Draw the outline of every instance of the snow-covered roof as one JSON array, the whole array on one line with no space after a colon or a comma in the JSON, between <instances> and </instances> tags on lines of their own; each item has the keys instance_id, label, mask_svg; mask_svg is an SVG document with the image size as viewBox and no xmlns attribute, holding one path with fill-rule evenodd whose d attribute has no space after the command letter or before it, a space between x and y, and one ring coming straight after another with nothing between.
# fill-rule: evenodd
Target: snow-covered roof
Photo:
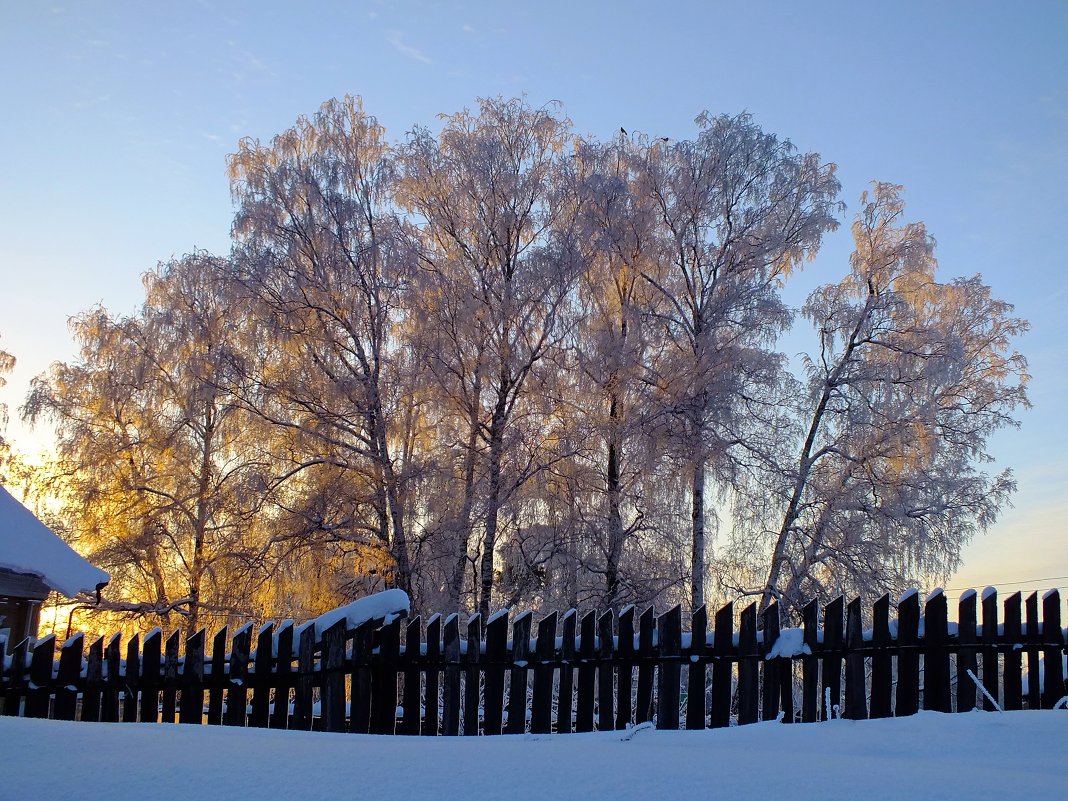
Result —
<instances>
[{"instance_id":1,"label":"snow-covered roof","mask_svg":"<svg viewBox=\"0 0 1068 801\"><path fill-rule=\"evenodd\" d=\"M99 586L109 583L110 577L106 572L92 565L56 535L7 491L0 485L0 569L37 575L49 586L70 598L77 596L81 592L94 592Z\"/></svg>"}]
</instances>

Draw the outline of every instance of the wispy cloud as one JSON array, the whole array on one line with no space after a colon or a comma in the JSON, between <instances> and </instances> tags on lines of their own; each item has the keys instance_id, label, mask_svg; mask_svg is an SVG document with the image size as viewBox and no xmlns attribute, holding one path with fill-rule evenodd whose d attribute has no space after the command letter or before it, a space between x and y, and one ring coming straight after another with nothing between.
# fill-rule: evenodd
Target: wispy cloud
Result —
<instances>
[{"instance_id":1,"label":"wispy cloud","mask_svg":"<svg viewBox=\"0 0 1068 801\"><path fill-rule=\"evenodd\" d=\"M467 33L474 33L476 28L467 23L462 24L462 30Z\"/></svg>"},{"instance_id":2,"label":"wispy cloud","mask_svg":"<svg viewBox=\"0 0 1068 801\"><path fill-rule=\"evenodd\" d=\"M386 39L398 52L407 57L429 64L431 61L421 50L405 42L402 37L402 33L397 30L387 31Z\"/></svg>"}]
</instances>

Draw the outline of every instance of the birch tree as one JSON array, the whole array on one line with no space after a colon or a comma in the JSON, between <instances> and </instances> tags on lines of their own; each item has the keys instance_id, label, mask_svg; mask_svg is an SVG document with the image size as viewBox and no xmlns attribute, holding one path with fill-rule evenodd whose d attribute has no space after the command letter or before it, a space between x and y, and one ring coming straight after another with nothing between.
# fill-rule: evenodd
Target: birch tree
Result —
<instances>
[{"instance_id":1,"label":"birch tree","mask_svg":"<svg viewBox=\"0 0 1068 801\"><path fill-rule=\"evenodd\" d=\"M406 465L396 458L395 404L401 395L396 362L395 332L408 280L401 224L391 205L395 174L391 149L377 120L365 112L358 97L326 102L312 119L303 118L266 145L246 138L229 161L233 195L239 206L233 229L241 251L231 275L249 292L260 337L273 343L254 368L258 389L245 403L261 417L295 437L293 472L326 466L348 470L370 491L358 506L372 516L368 524L358 514L346 524L357 532L369 529L392 559L392 583L405 590L413 588L404 492Z\"/></svg>"},{"instance_id":2,"label":"birch tree","mask_svg":"<svg viewBox=\"0 0 1068 801\"><path fill-rule=\"evenodd\" d=\"M447 117L439 136L418 128L410 136L401 158L404 174L399 201L421 221L423 247L419 258L425 284L423 310L443 332L442 349L433 355L432 367L460 419L466 421L462 505L450 592L458 596L472 541L473 476L481 466L485 487L477 608L485 614L491 608L501 507L537 466L516 458L517 424L543 364L555 353L562 335L563 314L572 284L572 247L565 218L575 205L559 195L559 170L570 135L568 122L518 100L482 99L478 115L465 110Z\"/></svg>"},{"instance_id":3,"label":"birch tree","mask_svg":"<svg viewBox=\"0 0 1068 801\"><path fill-rule=\"evenodd\" d=\"M833 165L822 163L817 153L799 154L791 144L761 130L748 115L712 117L706 113L697 118L699 132L695 140L672 143L661 158L648 160L644 189L658 206L660 237L657 267L642 270L642 276L659 294L658 320L666 344L649 377L660 395L665 425L673 438L691 482L690 590L693 609L705 603L707 476L710 469L725 487L733 483L732 470L748 457L759 439L757 421L775 405L762 399L779 379L782 362L769 348L775 337L792 319L778 293L783 281L817 251L824 233L836 227L838 185Z\"/></svg>"},{"instance_id":4,"label":"birch tree","mask_svg":"<svg viewBox=\"0 0 1068 801\"><path fill-rule=\"evenodd\" d=\"M235 347L230 307L211 279L217 269L211 257L200 252L145 275L146 301L138 315L114 318L100 307L77 317L70 324L82 354L74 364L58 363L34 381L23 412L29 420L50 419L57 428L57 474L54 488L74 511L67 522L79 541L92 547L91 559L110 572L109 609L143 615L184 615L189 634L197 629L205 614L249 616L256 586L270 576L268 555L257 535L257 517L263 505L269 467L264 453L256 449L250 420L232 400L225 386Z\"/></svg>"},{"instance_id":5,"label":"birch tree","mask_svg":"<svg viewBox=\"0 0 1068 801\"><path fill-rule=\"evenodd\" d=\"M977 277L937 281L933 241L922 223L904 223L901 187L878 182L864 197L852 229L856 246L847 278L813 291L802 312L819 333L820 351L808 360L804 434L792 469L785 471L780 519L774 534L763 599L780 598L793 605L843 591L865 593L906 587L920 575L951 573L959 563L961 545L992 523L1016 486L1008 469L992 476L981 469L993 459L987 449L988 436L1003 427L1017 425L1012 412L1026 405L1027 363L1012 344L1029 327Z\"/></svg>"}]
</instances>

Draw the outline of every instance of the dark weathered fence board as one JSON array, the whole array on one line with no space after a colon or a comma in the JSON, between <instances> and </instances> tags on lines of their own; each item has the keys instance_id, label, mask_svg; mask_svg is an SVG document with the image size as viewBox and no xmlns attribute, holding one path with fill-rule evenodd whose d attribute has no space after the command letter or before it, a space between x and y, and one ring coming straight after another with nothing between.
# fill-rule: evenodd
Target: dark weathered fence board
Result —
<instances>
[{"instance_id":1,"label":"dark weathered fence board","mask_svg":"<svg viewBox=\"0 0 1068 801\"><path fill-rule=\"evenodd\" d=\"M57 680L57 685L53 716L56 720L75 720L78 693L77 686L80 678L84 636L81 632L68 639L61 648Z\"/></svg>"},{"instance_id":2,"label":"dark weathered fence board","mask_svg":"<svg viewBox=\"0 0 1068 801\"><path fill-rule=\"evenodd\" d=\"M596 669L594 662L596 655L596 612L590 611L583 616L580 623L580 636L575 731L580 732L589 732L594 730L595 685Z\"/></svg>"},{"instance_id":3,"label":"dark weathered fence board","mask_svg":"<svg viewBox=\"0 0 1068 801\"><path fill-rule=\"evenodd\" d=\"M1022 651L1011 647L1003 655L1003 683L1004 687L1003 708L1010 710L1021 710L1023 705L1022 686ZM1016 592L1005 599L1003 607L1004 611L1004 620L1003 629L1005 638L1010 641L1022 642L1022 593Z\"/></svg>"},{"instance_id":4,"label":"dark weathered fence board","mask_svg":"<svg viewBox=\"0 0 1068 801\"><path fill-rule=\"evenodd\" d=\"M977 598L974 591L969 590L961 596L958 605L958 649L956 666L957 688L957 712L972 711L976 706L978 689L968 674L978 675L976 642L977 622Z\"/></svg>"},{"instance_id":5,"label":"dark weathered fence board","mask_svg":"<svg viewBox=\"0 0 1068 801\"><path fill-rule=\"evenodd\" d=\"M475 614L468 621L467 651L462 656L464 668L463 734L467 736L475 736L479 735L480 683L481 642L481 618L479 614Z\"/></svg>"},{"instance_id":6,"label":"dark weathered fence board","mask_svg":"<svg viewBox=\"0 0 1068 801\"><path fill-rule=\"evenodd\" d=\"M269 727L276 729L283 729L288 728L290 692L292 688L292 681L293 645L295 628L292 621L285 621L280 627L276 635L277 647L277 653L275 661L275 682L273 700L273 708L270 716Z\"/></svg>"},{"instance_id":7,"label":"dark weathered fence board","mask_svg":"<svg viewBox=\"0 0 1068 801\"><path fill-rule=\"evenodd\" d=\"M293 714L290 721L290 727L299 730L311 730L313 722L313 680L315 635L314 626L309 623L300 631L298 642L298 674L294 690L294 699ZM353 711L353 721L357 714ZM356 701L352 701L355 708Z\"/></svg>"},{"instance_id":8,"label":"dark weathered fence board","mask_svg":"<svg viewBox=\"0 0 1068 801\"><path fill-rule=\"evenodd\" d=\"M345 667L346 621L343 617L321 633L321 643L322 653L320 703L322 731L330 732L343 732L346 727Z\"/></svg>"},{"instance_id":9,"label":"dark weathered fence board","mask_svg":"<svg viewBox=\"0 0 1068 801\"><path fill-rule=\"evenodd\" d=\"M553 612L539 621L535 651L536 659L534 667L530 732L536 734L552 732L552 705L554 674L552 662L554 657L557 622L557 614Z\"/></svg>"},{"instance_id":10,"label":"dark weathered fence board","mask_svg":"<svg viewBox=\"0 0 1068 801\"><path fill-rule=\"evenodd\" d=\"M49 716L50 697L51 693L49 688L52 682L53 666L56 640L54 635L50 635L37 642L34 647L30 665L30 684L27 694L25 716L31 718L45 718Z\"/></svg>"},{"instance_id":11,"label":"dark weathered fence board","mask_svg":"<svg viewBox=\"0 0 1068 801\"><path fill-rule=\"evenodd\" d=\"M422 716L422 696L421 677L422 651L421 634L422 619L417 616L408 621L405 631L405 645L403 661L404 666L402 700L402 717L397 729L397 734L410 735L419 735Z\"/></svg>"},{"instance_id":12,"label":"dark weathered fence board","mask_svg":"<svg viewBox=\"0 0 1068 801\"><path fill-rule=\"evenodd\" d=\"M207 721L208 725L221 725L223 721L223 711L227 664L228 627L224 626L217 632L212 641L211 678L208 689L208 708Z\"/></svg>"},{"instance_id":13,"label":"dark weathered fence board","mask_svg":"<svg viewBox=\"0 0 1068 801\"><path fill-rule=\"evenodd\" d=\"M710 720L710 726L714 728L727 727L730 723L733 692L733 674L731 656L734 651L733 641L734 621L733 604L729 603L716 612L713 637L713 651L715 659L713 663Z\"/></svg>"},{"instance_id":14,"label":"dark weathered fence board","mask_svg":"<svg viewBox=\"0 0 1068 801\"><path fill-rule=\"evenodd\" d=\"M177 706L177 684L180 638L180 632L176 630L168 637L166 642L162 678L161 721L174 724Z\"/></svg>"},{"instance_id":15,"label":"dark weathered fence board","mask_svg":"<svg viewBox=\"0 0 1068 801\"><path fill-rule=\"evenodd\" d=\"M443 633L443 650L445 662L442 710L442 733L447 736L456 736L459 732L461 693L460 644L459 625L459 616L453 612L445 619Z\"/></svg>"},{"instance_id":16,"label":"dark weathered fence board","mask_svg":"<svg viewBox=\"0 0 1068 801\"><path fill-rule=\"evenodd\" d=\"M394 618L391 622L383 626L380 630L381 637L379 651L371 660L374 667L372 675L372 734L395 734L398 688L398 678L397 665L400 647L400 618ZM434 706L432 723L424 727L424 732L432 725L432 733L437 734L437 696L436 691L433 699L428 699L427 715L429 719L431 712L430 706ZM431 621L429 628L440 647L440 615L436 621ZM431 641L428 630L428 649Z\"/></svg>"},{"instance_id":17,"label":"dark weathered fence board","mask_svg":"<svg viewBox=\"0 0 1068 801\"><path fill-rule=\"evenodd\" d=\"M109 639L105 651L105 667L104 688L102 696L101 717L101 722L118 722L120 718L120 695L122 688L121 663L121 635L117 633Z\"/></svg>"},{"instance_id":18,"label":"dark weathered fence board","mask_svg":"<svg viewBox=\"0 0 1068 801\"><path fill-rule=\"evenodd\" d=\"M818 602L814 600L803 606L802 617L805 643L809 649L809 654L802 658L802 721L808 723L819 721L819 660L817 655L819 648L819 639Z\"/></svg>"},{"instance_id":19,"label":"dark weathered fence board","mask_svg":"<svg viewBox=\"0 0 1068 801\"><path fill-rule=\"evenodd\" d=\"M846 612L846 646L850 653L846 656L845 671L845 702L842 716L849 719L864 719L868 718L865 666L865 658L860 649L864 647L862 615L860 600L856 598L848 604Z\"/></svg>"},{"instance_id":20,"label":"dark weathered fence board","mask_svg":"<svg viewBox=\"0 0 1068 801\"><path fill-rule=\"evenodd\" d=\"M124 677L124 697L122 722L133 722L137 721L138 703L138 695L140 683L140 660L139 635L134 634L127 645L127 656Z\"/></svg>"},{"instance_id":21,"label":"dark weathered fence board","mask_svg":"<svg viewBox=\"0 0 1068 801\"><path fill-rule=\"evenodd\" d=\"M229 661L229 670L226 687L224 719L225 724L231 726L244 726L246 719L248 691L249 659L251 650L252 624L245 624L234 634Z\"/></svg>"},{"instance_id":22,"label":"dark weathered fence board","mask_svg":"<svg viewBox=\"0 0 1068 801\"><path fill-rule=\"evenodd\" d=\"M564 614L562 622L562 641L560 653L561 662L558 701L557 732L562 733L571 733L573 729L574 689L574 668L576 653L576 639L577 613L576 609L570 609Z\"/></svg>"},{"instance_id":23,"label":"dark weathered fence board","mask_svg":"<svg viewBox=\"0 0 1068 801\"><path fill-rule=\"evenodd\" d=\"M513 620L512 633L512 652L511 656L512 666L510 672L508 698L508 716L505 732L511 734L520 734L526 732L526 722L527 670L532 613L528 611L519 615Z\"/></svg>"},{"instance_id":24,"label":"dark weathered fence board","mask_svg":"<svg viewBox=\"0 0 1068 801\"><path fill-rule=\"evenodd\" d=\"M738 724L746 724L756 722L758 718L759 695L758 680L759 663L760 659L757 638L757 608L755 602L744 609L740 619L738 652Z\"/></svg>"},{"instance_id":25,"label":"dark weathered fence board","mask_svg":"<svg viewBox=\"0 0 1068 801\"><path fill-rule=\"evenodd\" d=\"M822 691L821 700L826 705L829 690L829 701L830 709L824 709L825 718L834 718L836 706L841 710L842 649L844 642L843 630L844 610L844 598L840 596L824 606L824 656L822 662Z\"/></svg>"},{"instance_id":26,"label":"dark weathered fence board","mask_svg":"<svg viewBox=\"0 0 1068 801\"><path fill-rule=\"evenodd\" d=\"M873 624L871 645L874 650L871 660L871 683L870 716L874 718L890 717L893 713L893 669L891 651L892 642L889 627L890 596L886 593L873 604Z\"/></svg>"},{"instance_id":27,"label":"dark weathered fence board","mask_svg":"<svg viewBox=\"0 0 1068 801\"><path fill-rule=\"evenodd\" d=\"M440 676L439 667L441 656L441 627L442 619L440 614L435 614L427 622L426 642L427 660L428 665L425 675L425 711L422 729L422 734L430 736L437 736L439 732L440 686Z\"/></svg>"},{"instance_id":28,"label":"dark weathered fence board","mask_svg":"<svg viewBox=\"0 0 1068 801\"><path fill-rule=\"evenodd\" d=\"M688 650L689 662L687 670L687 697L686 726L687 730L703 729L706 725L706 677L707 609L703 605L693 613L691 623L691 642Z\"/></svg>"},{"instance_id":29,"label":"dark weathered fence board","mask_svg":"<svg viewBox=\"0 0 1068 801\"><path fill-rule=\"evenodd\" d=\"M146 635L142 652L140 683L140 721L154 723L159 722L159 690L162 662L162 633L158 628Z\"/></svg>"},{"instance_id":30,"label":"dark weathered fence board","mask_svg":"<svg viewBox=\"0 0 1068 801\"><path fill-rule=\"evenodd\" d=\"M992 588L986 588L982 595L982 640L983 646L982 669L982 683L989 698L984 695L983 708L988 711L995 710L995 705L990 699L997 703L1000 696L999 691L999 664L997 647L998 631L997 606L997 592Z\"/></svg>"},{"instance_id":31,"label":"dark weathered fence board","mask_svg":"<svg viewBox=\"0 0 1068 801\"><path fill-rule=\"evenodd\" d=\"M1026 649L1028 672L1030 679L1028 684L1027 701L1029 709L1039 709L1041 705L1040 688L1037 678L1040 673L1040 653L1038 645L1039 641L1038 598L1037 592L1033 592L1025 599L1026 619L1027 628L1023 639L1027 645Z\"/></svg>"},{"instance_id":32,"label":"dark weathered fence board","mask_svg":"<svg viewBox=\"0 0 1068 801\"><path fill-rule=\"evenodd\" d=\"M271 693L270 679L274 672L273 644L274 640L274 624L269 622L261 627L257 635L251 708L248 722L248 726L265 728L269 725Z\"/></svg>"},{"instance_id":33,"label":"dark weathered fence board","mask_svg":"<svg viewBox=\"0 0 1068 801\"><path fill-rule=\"evenodd\" d=\"M924 685L923 696L925 709L947 713L951 711L950 673L950 655L947 648L948 632L948 608L946 596L943 591L936 591L926 601L924 611Z\"/></svg>"},{"instance_id":34,"label":"dark weathered fence board","mask_svg":"<svg viewBox=\"0 0 1068 801\"><path fill-rule=\"evenodd\" d=\"M635 716L635 723L651 721L653 717L653 685L654 665L653 661L654 653L653 646L655 622L653 608L649 607L639 616L639 644L637 656L639 660Z\"/></svg>"},{"instance_id":35,"label":"dark weathered fence board","mask_svg":"<svg viewBox=\"0 0 1068 801\"><path fill-rule=\"evenodd\" d=\"M353 655L350 680L351 692L349 730L355 733L367 733L371 731L372 685L371 663L373 642L373 625L371 621L366 621L357 626L353 638ZM313 646L309 644L308 667L304 668L304 643L302 638L301 643L300 673L308 673L308 696L310 705L311 691L311 674L313 662Z\"/></svg>"},{"instance_id":36,"label":"dark weathered fence board","mask_svg":"<svg viewBox=\"0 0 1068 801\"><path fill-rule=\"evenodd\" d=\"M84 721L98 722L100 720L103 683L103 638L99 637L89 647L86 659L86 678L80 718Z\"/></svg>"},{"instance_id":37,"label":"dark weathered fence board","mask_svg":"<svg viewBox=\"0 0 1068 801\"><path fill-rule=\"evenodd\" d=\"M502 733L505 664L507 657L507 632L508 618L506 613L499 613L489 619L486 629L486 660L484 674L484 732L488 735L497 735Z\"/></svg>"},{"instance_id":38,"label":"dark weathered fence board","mask_svg":"<svg viewBox=\"0 0 1068 801\"><path fill-rule=\"evenodd\" d=\"M185 724L202 724L204 697L204 656L206 636L205 630L201 629L186 641L185 658L182 670L181 693L181 707L179 713L179 722Z\"/></svg>"},{"instance_id":39,"label":"dark weathered fence board","mask_svg":"<svg viewBox=\"0 0 1068 801\"><path fill-rule=\"evenodd\" d=\"M658 668L658 690L656 727L660 729L677 730L680 724L680 687L681 667L679 661L681 653L681 607L677 605L659 618L658 625L660 653L663 658Z\"/></svg>"},{"instance_id":40,"label":"dark weathered fence board","mask_svg":"<svg viewBox=\"0 0 1068 801\"><path fill-rule=\"evenodd\" d=\"M598 656L602 663L598 666L597 685L598 705L597 724L599 730L611 730L615 727L614 712L614 614L609 610L601 615L598 622Z\"/></svg>"},{"instance_id":41,"label":"dark weathered fence board","mask_svg":"<svg viewBox=\"0 0 1068 801\"><path fill-rule=\"evenodd\" d=\"M761 720L774 720L778 717L780 697L780 666L784 663L778 659L767 659L766 655L772 648L779 638L781 629L779 618L779 609L777 603L772 603L766 608L761 616L761 626L763 634L763 649L765 657L761 664L763 676L761 714Z\"/></svg>"},{"instance_id":42,"label":"dark weathered fence board","mask_svg":"<svg viewBox=\"0 0 1068 801\"><path fill-rule=\"evenodd\" d=\"M1045 685L1042 695L1042 708L1051 709L1066 692L1061 655L1065 644L1061 623L1061 605L1059 591L1053 588L1043 596L1043 619L1042 640L1044 644Z\"/></svg>"}]
</instances>

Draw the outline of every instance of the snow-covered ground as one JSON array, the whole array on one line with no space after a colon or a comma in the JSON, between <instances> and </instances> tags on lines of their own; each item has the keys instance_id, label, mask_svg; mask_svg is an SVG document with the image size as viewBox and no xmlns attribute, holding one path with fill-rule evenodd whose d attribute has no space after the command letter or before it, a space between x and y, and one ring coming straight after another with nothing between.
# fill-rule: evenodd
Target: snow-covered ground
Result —
<instances>
[{"instance_id":1,"label":"snow-covered ground","mask_svg":"<svg viewBox=\"0 0 1068 801\"><path fill-rule=\"evenodd\" d=\"M29 798L128 801L147 799L229 799L255 797L287 799L430 799L434 801L500 799L504 801L578 799L585 801L730 798L849 799L1051 799L1068 797L1068 711L947 714L929 713L893 720L791 725L765 723L725 730L666 732L644 729L626 733L449 738L387 737L147 724L95 724L0 718L0 750L3 766L0 800Z\"/></svg>"}]
</instances>

